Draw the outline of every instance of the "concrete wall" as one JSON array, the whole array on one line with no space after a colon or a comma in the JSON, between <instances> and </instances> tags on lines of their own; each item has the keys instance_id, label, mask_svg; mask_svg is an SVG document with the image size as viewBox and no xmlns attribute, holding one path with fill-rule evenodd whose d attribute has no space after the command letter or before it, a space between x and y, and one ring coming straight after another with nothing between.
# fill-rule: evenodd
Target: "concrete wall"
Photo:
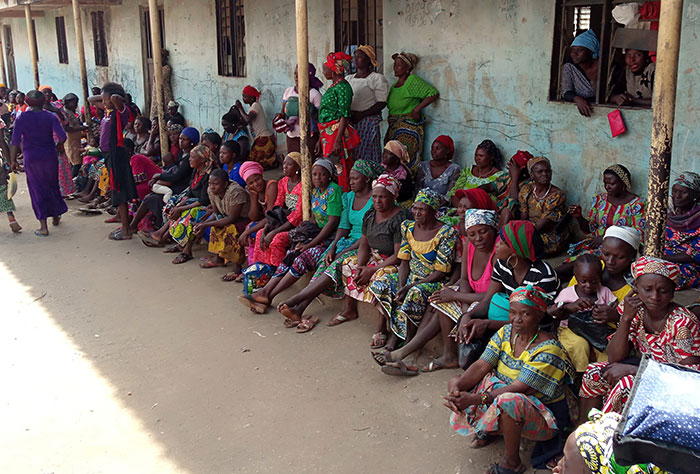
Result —
<instances>
[{"instance_id":1,"label":"concrete wall","mask_svg":"<svg viewBox=\"0 0 700 474\"><path fill-rule=\"evenodd\" d=\"M416 72L439 88L442 98L428 109L427 145L439 134L449 134L457 141L456 160L463 165L471 164L475 146L486 137L496 142L508 157L520 148L552 158L556 184L567 189L571 200L585 205L588 197L602 189L601 171L615 161L632 169L635 191L644 195L650 143L651 110L622 110L628 133L611 139L606 114L614 109L597 106L593 118L582 118L572 104L549 102L548 93L555 7L555 0L384 0L384 72L391 77L391 53L401 50L415 52L421 59ZM213 0L199 0L197 9L188 2L165 0L166 46L171 52L173 94L182 103L184 116L198 127L220 129L219 120L247 83L259 88L268 119L279 110L284 89L293 83L293 69L296 62L294 4L291 0L263 0L246 2L247 78L220 77L217 72L216 27ZM140 1L124 0L123 5L104 8L108 19L109 68L95 68L89 10L84 11L85 44L91 85L109 79L122 82L140 105L144 102L140 17ZM700 0L685 0L679 75L673 173L695 168L700 143L698 85L700 66ZM58 95L79 90L77 53L69 8L48 12L45 18L36 18L41 81L53 85ZM309 0L309 41L311 61L320 67L327 52L333 49L333 3L327 0ZM26 30L23 19L3 20L13 26L18 78L22 90L32 88ZM53 15L66 15L70 65L57 65L56 39Z\"/></svg>"}]
</instances>

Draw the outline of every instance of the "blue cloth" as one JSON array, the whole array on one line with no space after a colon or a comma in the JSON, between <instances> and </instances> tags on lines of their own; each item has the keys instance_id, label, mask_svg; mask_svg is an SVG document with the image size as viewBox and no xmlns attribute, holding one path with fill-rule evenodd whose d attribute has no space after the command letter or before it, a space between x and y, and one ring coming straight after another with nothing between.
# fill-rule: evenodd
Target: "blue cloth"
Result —
<instances>
[{"instance_id":1,"label":"blue cloth","mask_svg":"<svg viewBox=\"0 0 700 474\"><path fill-rule=\"evenodd\" d=\"M239 173L239 168L240 170L241 163L237 162L238 163L234 163L230 171L229 170L227 165L225 163L221 168L228 173L230 180L234 181L240 185L244 188L246 187L246 182L242 178Z\"/></svg>"},{"instance_id":2,"label":"blue cloth","mask_svg":"<svg viewBox=\"0 0 700 474\"><path fill-rule=\"evenodd\" d=\"M200 135L197 129L193 127L187 127L182 130L181 135L185 135L188 139L189 138L193 145L197 145L198 144L200 139Z\"/></svg>"},{"instance_id":3,"label":"blue cloth","mask_svg":"<svg viewBox=\"0 0 700 474\"><path fill-rule=\"evenodd\" d=\"M571 44L572 47L577 46L583 47L590 50L593 54L592 55L593 60L599 58L600 45L599 41L594 31L589 29L585 32L574 38L573 42Z\"/></svg>"}]
</instances>

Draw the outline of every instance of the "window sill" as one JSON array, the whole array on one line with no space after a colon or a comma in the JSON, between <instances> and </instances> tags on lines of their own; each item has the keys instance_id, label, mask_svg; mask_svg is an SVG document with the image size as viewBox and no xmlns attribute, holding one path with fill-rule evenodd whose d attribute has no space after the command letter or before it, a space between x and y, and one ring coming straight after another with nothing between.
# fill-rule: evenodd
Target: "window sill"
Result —
<instances>
[{"instance_id":1,"label":"window sill","mask_svg":"<svg viewBox=\"0 0 700 474\"><path fill-rule=\"evenodd\" d=\"M651 110L651 107L635 106L619 106L615 104L605 103L593 103L592 105L597 108L607 108L613 110L618 109L628 111L644 111ZM570 102L562 100L551 100L551 99L547 101L551 104L563 104L575 106L574 102Z\"/></svg>"}]
</instances>

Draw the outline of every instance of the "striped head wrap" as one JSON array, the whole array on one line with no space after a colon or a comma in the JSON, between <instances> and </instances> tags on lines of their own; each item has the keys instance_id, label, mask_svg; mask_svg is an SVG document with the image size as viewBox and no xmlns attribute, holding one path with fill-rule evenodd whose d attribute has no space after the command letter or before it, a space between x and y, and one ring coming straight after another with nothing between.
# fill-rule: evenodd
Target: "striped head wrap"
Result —
<instances>
[{"instance_id":1,"label":"striped head wrap","mask_svg":"<svg viewBox=\"0 0 700 474\"><path fill-rule=\"evenodd\" d=\"M346 53L342 52L333 52L328 54L325 65L334 72L338 74L344 74L350 70L350 63L353 58Z\"/></svg>"},{"instance_id":2,"label":"striped head wrap","mask_svg":"<svg viewBox=\"0 0 700 474\"><path fill-rule=\"evenodd\" d=\"M376 179L384 172L384 168L380 163L369 160L358 159L353 166L352 169L360 173L365 176L371 181Z\"/></svg>"},{"instance_id":3,"label":"striped head wrap","mask_svg":"<svg viewBox=\"0 0 700 474\"><path fill-rule=\"evenodd\" d=\"M551 164L550 160L545 157L541 156L537 157L535 157L530 159L527 163L527 169L529 174L532 175L532 171L534 167L535 166L540 163L545 162L551 166Z\"/></svg>"},{"instance_id":4,"label":"striped head wrap","mask_svg":"<svg viewBox=\"0 0 700 474\"><path fill-rule=\"evenodd\" d=\"M408 66L410 70L414 69L418 62L418 57L414 54L406 52L400 52L392 54L392 60L400 59L405 62Z\"/></svg>"},{"instance_id":5,"label":"striped head wrap","mask_svg":"<svg viewBox=\"0 0 700 474\"><path fill-rule=\"evenodd\" d=\"M301 153L297 152L291 152L287 154L287 157L291 158L300 168L302 165L302 158Z\"/></svg>"},{"instance_id":6,"label":"striped head wrap","mask_svg":"<svg viewBox=\"0 0 700 474\"><path fill-rule=\"evenodd\" d=\"M632 187L631 182L631 174L627 168L619 164L614 164L606 169L603 174L612 174L615 176L629 189Z\"/></svg>"},{"instance_id":7,"label":"striped head wrap","mask_svg":"<svg viewBox=\"0 0 700 474\"><path fill-rule=\"evenodd\" d=\"M513 220L501 228L500 235L500 239L506 244L519 256L527 259L533 262L537 260L536 254L533 241L535 230L535 226L529 221Z\"/></svg>"},{"instance_id":8,"label":"striped head wrap","mask_svg":"<svg viewBox=\"0 0 700 474\"><path fill-rule=\"evenodd\" d=\"M435 210L437 210L439 207L441 199L440 197L436 192L429 188L422 188L417 194L414 203L421 203L425 204Z\"/></svg>"},{"instance_id":9,"label":"striped head wrap","mask_svg":"<svg viewBox=\"0 0 700 474\"><path fill-rule=\"evenodd\" d=\"M487 225L493 227L494 229L498 229L498 214L494 210L472 209L468 209L465 214L465 229L467 230L471 227L477 225Z\"/></svg>"},{"instance_id":10,"label":"striped head wrap","mask_svg":"<svg viewBox=\"0 0 700 474\"><path fill-rule=\"evenodd\" d=\"M384 148L399 158L400 162L406 165L410 160L407 148L403 143L397 140L391 140L386 143Z\"/></svg>"},{"instance_id":11,"label":"striped head wrap","mask_svg":"<svg viewBox=\"0 0 700 474\"><path fill-rule=\"evenodd\" d=\"M379 188L385 189L390 193L396 197L400 190L400 184L398 180L392 176L385 174L381 174L377 179L373 181L372 185L372 189Z\"/></svg>"},{"instance_id":12,"label":"striped head wrap","mask_svg":"<svg viewBox=\"0 0 700 474\"><path fill-rule=\"evenodd\" d=\"M549 296L539 287L531 285L524 285L526 286L521 286L514 290L510 296L509 301L511 303L519 303L536 308L543 312L547 310L547 301L549 300Z\"/></svg>"},{"instance_id":13,"label":"striped head wrap","mask_svg":"<svg viewBox=\"0 0 700 474\"><path fill-rule=\"evenodd\" d=\"M678 184L694 191L697 193L700 193L700 177L697 173L686 171L679 175L679 177L675 180L673 184Z\"/></svg>"},{"instance_id":14,"label":"striped head wrap","mask_svg":"<svg viewBox=\"0 0 700 474\"><path fill-rule=\"evenodd\" d=\"M677 284L680 278L680 268L677 264L661 259L653 257L642 256L635 261L631 266L632 274L636 280L641 276L647 274L651 274L663 276L671 280L675 284Z\"/></svg>"}]
</instances>

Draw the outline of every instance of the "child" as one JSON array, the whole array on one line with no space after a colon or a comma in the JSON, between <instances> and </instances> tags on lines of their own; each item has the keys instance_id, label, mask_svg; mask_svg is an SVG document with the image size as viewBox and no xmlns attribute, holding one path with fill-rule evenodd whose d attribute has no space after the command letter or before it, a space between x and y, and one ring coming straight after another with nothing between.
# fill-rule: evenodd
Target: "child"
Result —
<instances>
[{"instance_id":1,"label":"child","mask_svg":"<svg viewBox=\"0 0 700 474\"><path fill-rule=\"evenodd\" d=\"M266 169L275 168L280 164L275 154L276 147L273 133L270 129L262 106L259 101L261 93L253 87L249 85L244 88L242 95L243 102L250 106L249 112L246 113L240 101L236 101L235 107L239 112L244 121L249 125L254 139L250 151L248 159L260 163Z\"/></svg>"},{"instance_id":2,"label":"child","mask_svg":"<svg viewBox=\"0 0 700 474\"><path fill-rule=\"evenodd\" d=\"M163 195L163 202L167 204L174 193L170 187L170 183L158 180L151 187L152 192ZM163 168L162 173L174 173L178 167L175 156L170 153L166 153L162 160L163 162Z\"/></svg>"},{"instance_id":3,"label":"child","mask_svg":"<svg viewBox=\"0 0 700 474\"><path fill-rule=\"evenodd\" d=\"M17 233L21 232L22 228L18 223L14 215L15 207L12 199L8 197L8 183L11 172L6 164L0 159L0 212L5 212L8 217L10 227L13 233Z\"/></svg>"},{"instance_id":4,"label":"child","mask_svg":"<svg viewBox=\"0 0 700 474\"><path fill-rule=\"evenodd\" d=\"M572 314L593 309L594 305L609 305L617 301L616 297L608 287L601 285L603 267L599 258L589 254L584 254L576 259L574 268L577 284L563 289L555 300L555 304L547 312L557 319L561 319L558 337L560 342L566 349L577 372L584 372L590 362L607 360L607 355L595 349L582 337L574 333L568 326L567 318Z\"/></svg>"}]
</instances>

